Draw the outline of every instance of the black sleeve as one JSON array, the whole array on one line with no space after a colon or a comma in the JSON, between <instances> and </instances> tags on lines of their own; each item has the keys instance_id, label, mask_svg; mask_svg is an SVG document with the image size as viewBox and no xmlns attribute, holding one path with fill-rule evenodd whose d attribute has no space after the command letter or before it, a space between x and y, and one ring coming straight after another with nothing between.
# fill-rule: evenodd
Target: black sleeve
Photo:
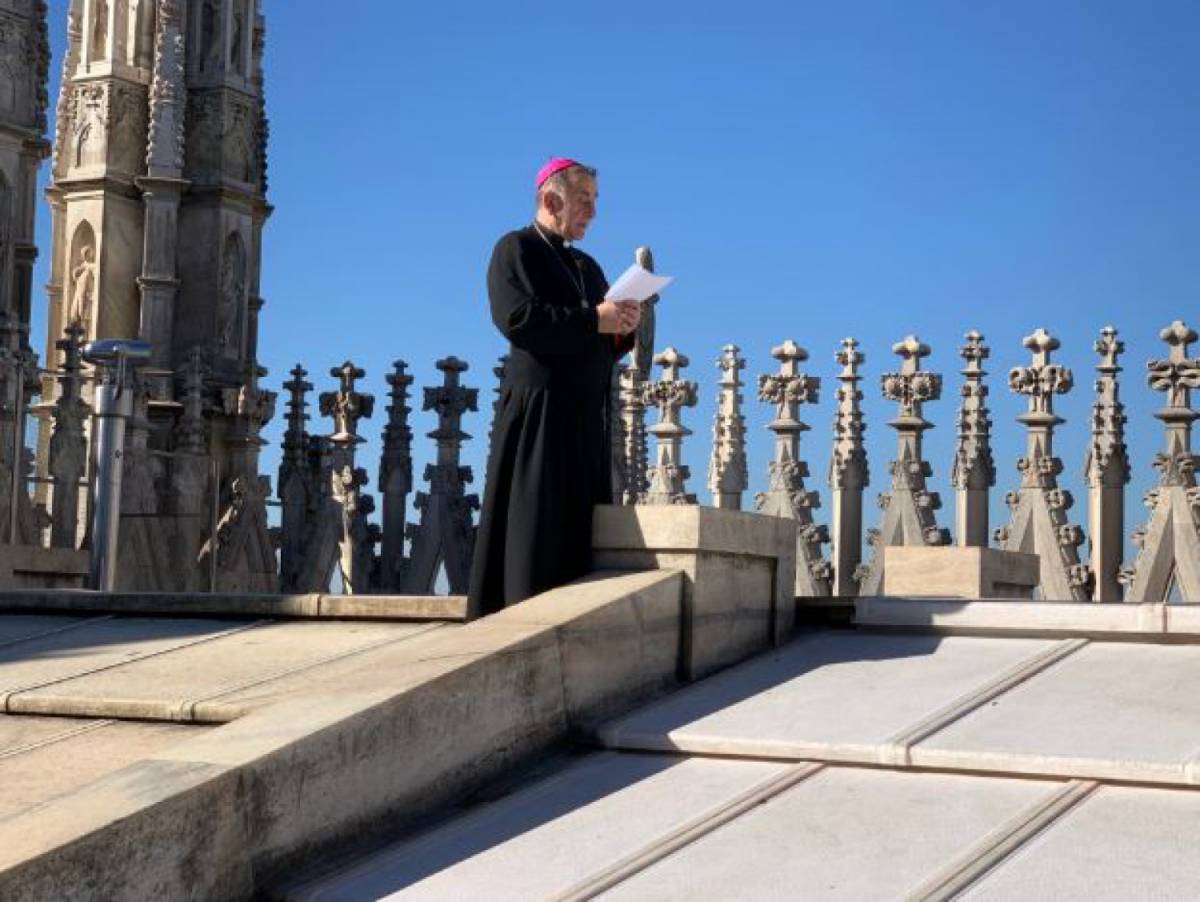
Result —
<instances>
[{"instance_id":1,"label":"black sleeve","mask_svg":"<svg viewBox=\"0 0 1200 902\"><path fill-rule=\"evenodd\" d=\"M553 304L535 293L529 274L527 254L517 235L511 234L501 239L494 250L488 273L488 289L493 323L516 347L537 353L569 354L588 350L593 345L598 332L598 317L595 308Z\"/></svg>"}]
</instances>

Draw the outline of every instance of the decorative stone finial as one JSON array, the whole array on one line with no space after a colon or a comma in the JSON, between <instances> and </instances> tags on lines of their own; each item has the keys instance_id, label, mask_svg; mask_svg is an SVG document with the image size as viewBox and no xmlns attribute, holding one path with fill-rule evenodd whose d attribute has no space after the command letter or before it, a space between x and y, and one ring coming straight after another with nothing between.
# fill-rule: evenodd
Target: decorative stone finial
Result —
<instances>
[{"instance_id":1,"label":"decorative stone finial","mask_svg":"<svg viewBox=\"0 0 1200 902\"><path fill-rule=\"evenodd\" d=\"M964 378L957 421L956 452L951 482L956 491L956 533L960 546L985 547L988 541L988 491L995 483L996 472L990 441L991 420L987 405L988 389L984 381L986 374L982 364L990 357L990 350L984 343L984 336L975 329L965 334L966 343L959 352L966 363L961 372Z\"/></svg>"},{"instance_id":2,"label":"decorative stone finial","mask_svg":"<svg viewBox=\"0 0 1200 902\"><path fill-rule=\"evenodd\" d=\"M714 423L712 455L709 470L709 487L715 508L741 510L741 496L748 486L745 440L745 422L741 412L742 400L740 372L746 367L737 345L725 345L716 365L720 372L716 417Z\"/></svg>"},{"instance_id":3,"label":"decorative stone finial","mask_svg":"<svg viewBox=\"0 0 1200 902\"><path fill-rule=\"evenodd\" d=\"M643 403L658 406L660 421L646 430L657 439L657 463L649 470L650 485L641 501L648 504L695 504L696 498L686 492L686 481L690 475L689 468L681 463L682 440L692 432L681 424L681 408L695 406L697 402L697 384L680 379L680 371L688 366L689 359L671 346L654 357L654 363L662 367L662 377L659 381L643 384Z\"/></svg>"},{"instance_id":4,"label":"decorative stone finial","mask_svg":"<svg viewBox=\"0 0 1200 902\"><path fill-rule=\"evenodd\" d=\"M768 470L768 491L756 495L756 510L760 513L788 518L797 521L797 557L795 593L799 598L829 595L832 566L822 555L821 545L829 541L828 529L813 522L812 511L820 506L819 494L806 489L803 479L809 475L807 464L800 459L800 437L809 427L799 419L799 406L804 403L817 403L820 381L801 372L798 365L808 358L808 353L791 339L772 349L772 355L780 364L778 373L759 376L758 399L776 406L776 418L767 426L775 435L775 454Z\"/></svg>"},{"instance_id":5,"label":"decorative stone finial","mask_svg":"<svg viewBox=\"0 0 1200 902\"><path fill-rule=\"evenodd\" d=\"M1156 455L1154 466L1161 472L1158 485L1146 493L1144 500L1150 511L1148 523L1134 532L1135 543L1140 549L1134 566L1120 574L1127 587L1126 600L1136 602L1166 602L1174 586L1185 601L1200 601L1200 582L1195 564L1200 558L1200 495L1195 476L1198 459L1191 449L1192 425L1200 415L1191 406L1190 391L1200 387L1200 360L1188 357L1188 348L1198 337L1196 332L1178 320L1161 330L1160 337L1169 347L1168 358L1150 361L1148 379L1151 388L1166 394L1166 405L1153 415L1165 424L1165 441L1163 451Z\"/></svg>"},{"instance_id":6,"label":"decorative stone finial","mask_svg":"<svg viewBox=\"0 0 1200 902\"><path fill-rule=\"evenodd\" d=\"M1006 502L1012 512L1010 524L997 530L996 537L1004 549L1014 551L1032 551L1040 556L1039 587L1043 598L1049 600L1089 600L1091 593L1091 578L1089 569L1079 561L1078 547L1083 541L1082 530L1067 522L1066 512L1074 505L1071 494L1057 486L1057 475L1063 471L1062 461L1053 454L1053 429L1064 421L1053 412L1053 395L1066 393L1073 385L1071 370L1051 362L1050 354L1060 346L1058 340L1040 328L1022 342L1032 353L1031 366L1013 368L1008 376L1011 390L1029 397L1029 410L1016 419L1027 427L1026 455L1018 460L1017 467L1022 476L1021 488L1006 495Z\"/></svg>"}]
</instances>

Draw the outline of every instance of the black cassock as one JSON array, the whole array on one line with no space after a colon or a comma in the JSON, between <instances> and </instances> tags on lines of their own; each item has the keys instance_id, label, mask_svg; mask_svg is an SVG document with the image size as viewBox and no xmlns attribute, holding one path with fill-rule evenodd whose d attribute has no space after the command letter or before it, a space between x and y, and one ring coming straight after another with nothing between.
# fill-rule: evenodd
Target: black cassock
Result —
<instances>
[{"instance_id":1,"label":"black cassock","mask_svg":"<svg viewBox=\"0 0 1200 902\"><path fill-rule=\"evenodd\" d=\"M634 335L619 337L599 333L596 308L609 287L601 268L591 257L569 246L548 230L532 225L501 237L494 250L488 273L488 288L493 322L511 343L493 428L481 516L475 546L468 602L473 615L490 613L586 574L591 568L592 507L611 501L610 380L615 361L633 346Z\"/></svg>"}]
</instances>

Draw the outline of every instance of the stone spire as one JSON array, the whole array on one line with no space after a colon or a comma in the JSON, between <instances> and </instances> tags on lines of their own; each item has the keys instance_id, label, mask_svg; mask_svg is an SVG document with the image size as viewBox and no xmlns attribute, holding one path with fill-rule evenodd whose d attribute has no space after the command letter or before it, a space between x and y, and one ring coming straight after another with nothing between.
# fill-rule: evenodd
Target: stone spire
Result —
<instances>
[{"instance_id":1,"label":"stone spire","mask_svg":"<svg viewBox=\"0 0 1200 902\"><path fill-rule=\"evenodd\" d=\"M614 432L619 432L621 443L621 494L616 498L617 502L626 505L638 504L649 488L645 384L636 365L630 364L621 367L618 375L619 381L619 428L614 428Z\"/></svg>"},{"instance_id":2,"label":"stone spire","mask_svg":"<svg viewBox=\"0 0 1200 902\"><path fill-rule=\"evenodd\" d=\"M646 430L656 438L657 448L656 464L649 472L650 484L640 503L653 504L696 504L695 496L687 493L686 482L690 475L689 467L682 464L682 440L693 433L681 424L681 408L696 406L698 388L696 383L680 379L680 371L688 366L690 360L671 346L656 356L653 362L662 368L662 380L645 383L642 387L643 403L658 406L660 421Z\"/></svg>"},{"instance_id":3,"label":"stone spire","mask_svg":"<svg viewBox=\"0 0 1200 902\"><path fill-rule=\"evenodd\" d=\"M443 386L425 389L423 410L435 410L438 415L438 428L427 435L437 441L437 461L427 466L424 475L429 484L429 491L416 494L414 507L421 512L421 524L410 526L412 541L407 591L416 594L427 594L433 592L439 562L443 564L451 593L466 594L475 535L472 512L479 508L478 495L465 493L465 486L474 480L471 468L460 464L462 443L472 437L461 429L463 413L478 410L478 389L461 386L459 377L470 368L467 363L451 356L436 362L436 366L443 374Z\"/></svg>"},{"instance_id":4,"label":"stone spire","mask_svg":"<svg viewBox=\"0 0 1200 902\"><path fill-rule=\"evenodd\" d=\"M1177 590L1183 601L1200 601L1200 527L1196 521L1200 500L1195 475L1198 459L1191 449L1192 424L1200 415L1191 407L1191 391L1200 387L1200 360L1188 356L1189 345L1197 341L1197 332L1178 320L1160 332L1160 338L1170 347L1166 359L1153 360L1148 365L1150 387L1166 394L1166 404L1155 415L1165 426L1164 450L1155 457L1155 467L1160 473L1159 484L1144 495L1150 513L1146 525L1133 533L1139 550L1134 566L1122 575L1127 587L1126 600L1133 602L1164 602Z\"/></svg>"},{"instance_id":5,"label":"stone spire","mask_svg":"<svg viewBox=\"0 0 1200 902\"><path fill-rule=\"evenodd\" d=\"M957 420L956 454L951 479L956 494L956 529L957 545L964 547L987 547L989 534L989 489L995 485L996 471L991 446L991 419L987 404L988 389L984 381L986 374L982 364L991 356L982 334L973 330L965 334L966 343L959 351L966 364L961 372L965 380L961 388L961 403Z\"/></svg>"},{"instance_id":6,"label":"stone spire","mask_svg":"<svg viewBox=\"0 0 1200 902\"><path fill-rule=\"evenodd\" d=\"M504 381L510 356L506 354L499 356L497 365L491 370L497 381L494 390L495 398L493 402L491 422L488 435L489 449L496 421L499 415Z\"/></svg>"},{"instance_id":7,"label":"stone spire","mask_svg":"<svg viewBox=\"0 0 1200 902\"><path fill-rule=\"evenodd\" d=\"M902 359L901 370L881 376L882 396L899 404L898 416L888 424L897 431L897 457L890 463L891 491L879 495L879 503L884 512L879 529L872 532L873 557L860 587L860 595L875 595L882 590L884 570L884 548L891 546L911 546L944 545L949 543L949 532L937 526L934 512L942 506L937 493L928 491L926 480L932 473L930 464L922 457L922 434L933 426L922 415L923 403L941 398L942 375L921 370L921 360L930 355L930 347L911 335L893 345L892 351Z\"/></svg>"},{"instance_id":8,"label":"stone spire","mask_svg":"<svg viewBox=\"0 0 1200 902\"><path fill-rule=\"evenodd\" d=\"M742 413L742 385L740 373L746 367L738 346L730 344L724 347L716 365L720 372L716 415L714 421L712 454L709 467L708 486L713 498L713 506L717 508L740 510L742 505L742 495L748 487L748 479L745 440L746 427Z\"/></svg>"},{"instance_id":9,"label":"stone spire","mask_svg":"<svg viewBox=\"0 0 1200 902\"><path fill-rule=\"evenodd\" d=\"M85 424L90 414L90 407L83 398L82 327L77 324L70 325L63 339L56 343L64 361L58 380L60 388L52 412L53 430L49 445L49 471L54 480L51 514L51 547L76 548L80 538L80 484L87 470L87 445L85 435Z\"/></svg>"},{"instance_id":10,"label":"stone spire","mask_svg":"<svg viewBox=\"0 0 1200 902\"><path fill-rule=\"evenodd\" d=\"M860 379L858 368L866 360L854 338L845 338L834 358L842 368L837 378L840 383L836 393L837 407L834 425L834 443L829 472L828 483L832 491L831 529L832 537L832 559L834 574L833 594L837 596L854 596L858 594L857 570L861 559L862 524L863 516L862 506L863 490L869 485L869 471L863 436L866 429L861 409L862 393L858 386Z\"/></svg>"},{"instance_id":11,"label":"stone spire","mask_svg":"<svg viewBox=\"0 0 1200 902\"><path fill-rule=\"evenodd\" d=\"M306 424L309 419L307 395L314 387L305 378L309 373L298 363L290 372L292 378L282 386L288 393L286 427L282 447L282 456L279 473L278 495L281 504L280 547L280 582L282 591L295 591L304 568L306 537L310 514L310 506L314 493L311 468L309 464L310 440Z\"/></svg>"},{"instance_id":12,"label":"stone spire","mask_svg":"<svg viewBox=\"0 0 1200 902\"><path fill-rule=\"evenodd\" d=\"M1028 396L1028 411L1017 418L1027 429L1027 452L1016 465L1023 478L1018 490L1007 494L1005 500L1011 511L1010 523L996 531L996 538L1004 550L1039 554L1040 560L1039 597L1048 600L1088 600L1091 594L1089 569L1079 559L1078 548L1083 542L1082 529L1068 522L1066 513L1074 503L1071 493L1058 487L1057 477L1063 470L1062 462L1053 452L1054 427L1065 422L1053 412L1053 395L1067 393L1074 383L1070 369L1051 362L1051 354L1061 343L1041 328L1023 340L1023 344L1032 354L1031 366L1013 368L1008 377L1012 391Z\"/></svg>"},{"instance_id":13,"label":"stone spire","mask_svg":"<svg viewBox=\"0 0 1200 902\"><path fill-rule=\"evenodd\" d=\"M1102 359L1096 368L1099 374L1095 384L1096 396L1092 411L1091 438L1084 469L1089 492L1089 533L1091 537L1091 571L1095 581L1094 600L1104 602L1121 600L1120 576L1124 537L1124 488L1131 478L1124 433L1127 417L1119 395L1118 374L1121 370L1117 359L1125 350L1124 342L1117 337L1117 330L1108 325L1093 346Z\"/></svg>"},{"instance_id":14,"label":"stone spire","mask_svg":"<svg viewBox=\"0 0 1200 902\"><path fill-rule=\"evenodd\" d=\"M180 178L184 164L184 116L187 102L185 78L185 48L182 0L158 0L155 32L153 73L149 94L150 103L146 162L148 174L153 177Z\"/></svg>"},{"instance_id":15,"label":"stone spire","mask_svg":"<svg viewBox=\"0 0 1200 902\"><path fill-rule=\"evenodd\" d=\"M808 466L800 457L801 435L810 428L799 419L800 404L817 402L821 380L799 371L799 364L808 359L808 352L789 339L772 350L772 356L780 362L779 373L759 376L758 396L761 401L776 405L776 417L767 427L775 434L774 458L769 467L769 485L767 491L756 496L755 510L762 514L793 519L797 524L797 550L795 595L799 597L828 596L831 590L832 566L821 554L821 545L829 541L827 528L813 524L812 511L820 506L819 493L806 490L804 480L809 474Z\"/></svg>"},{"instance_id":16,"label":"stone spire","mask_svg":"<svg viewBox=\"0 0 1200 902\"><path fill-rule=\"evenodd\" d=\"M386 377L391 389L387 425L384 431L379 477L379 488L383 498L382 511L382 545L380 563L380 588L386 591L399 591L404 582L407 560L404 553L407 498L412 489L412 431L409 425L409 389L414 381L413 376L407 373L407 364L401 360L393 362L393 372Z\"/></svg>"},{"instance_id":17,"label":"stone spire","mask_svg":"<svg viewBox=\"0 0 1200 902\"><path fill-rule=\"evenodd\" d=\"M179 283L177 268L179 211L183 193L189 184L182 179L184 160L184 122L187 100L183 6L182 0L159 0L155 25L153 73L149 89L149 115L145 154L146 173L137 180L144 206L144 244L141 275L138 281L141 291L139 337L152 343L153 365L164 368L171 366L176 297Z\"/></svg>"},{"instance_id":18,"label":"stone spire","mask_svg":"<svg viewBox=\"0 0 1200 902\"><path fill-rule=\"evenodd\" d=\"M335 431L328 436L333 452L331 476L332 496L341 508L342 532L339 544L339 565L346 594L361 594L369 591L373 565L372 542L374 535L366 517L375 509L373 499L360 491L368 482L366 471L355 466L356 447L366 440L357 433L360 419L372 417L375 396L358 392L356 382L365 376L365 371L347 360L342 365L331 369L329 374L339 379L338 391L323 393L320 397L321 415L333 417Z\"/></svg>"}]
</instances>

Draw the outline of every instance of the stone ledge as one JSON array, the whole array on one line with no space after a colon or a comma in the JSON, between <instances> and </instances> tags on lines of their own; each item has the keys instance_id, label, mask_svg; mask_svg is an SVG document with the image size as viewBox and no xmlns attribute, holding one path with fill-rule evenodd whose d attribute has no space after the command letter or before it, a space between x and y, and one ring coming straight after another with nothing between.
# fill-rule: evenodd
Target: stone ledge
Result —
<instances>
[{"instance_id":1,"label":"stone ledge","mask_svg":"<svg viewBox=\"0 0 1200 902\"><path fill-rule=\"evenodd\" d=\"M681 624L683 576L676 571L595 575L411 648L365 655L360 670L341 675L308 696L266 707L45 805L0 823L0 896L6 899L75 898L250 898L257 884L331 843L348 840L392 819L412 816L466 792L577 729L585 729L674 685Z\"/></svg>"},{"instance_id":2,"label":"stone ledge","mask_svg":"<svg viewBox=\"0 0 1200 902\"><path fill-rule=\"evenodd\" d=\"M30 590L26 591L0 591L0 612L125 614L143 616L265 617L315 619L352 619L425 621L430 620L460 622L466 620L466 596L417 596L306 594L264 595L260 594L160 593L101 593L89 590Z\"/></svg>"},{"instance_id":3,"label":"stone ledge","mask_svg":"<svg viewBox=\"0 0 1200 902\"><path fill-rule=\"evenodd\" d=\"M855 624L862 627L916 629L948 633L1017 634L1058 636L1063 635L1130 640L1141 638L1165 641L1200 642L1200 605L1168 605L1156 603L1114 603L992 600L964 601L922 598L864 597L856 601Z\"/></svg>"}]
</instances>

